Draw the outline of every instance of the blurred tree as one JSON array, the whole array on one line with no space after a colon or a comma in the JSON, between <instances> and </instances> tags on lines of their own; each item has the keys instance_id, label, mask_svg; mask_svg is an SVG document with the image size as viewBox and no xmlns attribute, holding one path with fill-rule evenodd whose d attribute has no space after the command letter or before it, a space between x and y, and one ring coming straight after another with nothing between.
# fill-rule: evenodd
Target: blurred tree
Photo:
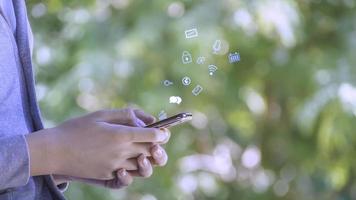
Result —
<instances>
[{"instance_id":1,"label":"blurred tree","mask_svg":"<svg viewBox=\"0 0 356 200\"><path fill-rule=\"evenodd\" d=\"M118 108L130 105L138 106L156 115L164 109L169 115L185 110L195 113L191 124L175 128L170 142L166 147L170 157L167 167L156 169L153 177L146 180L136 180L133 185L125 189L114 191L73 183L66 193L68 199L130 199L134 200L175 199L336 199L356 199L356 185L354 180L356 167L354 156L356 152L355 118L356 112L356 56L356 2L352 0L255 0L251 1L221 0L172 1L116 0L78 1L54 0L48 1L28 0L28 8L35 37L34 61L36 68L38 98L47 126L53 126L68 118L99 109L112 107ZM188 65L181 64L182 51L190 51L195 61ZM185 39L184 31L196 27L200 36L192 39ZM241 61L234 64L228 63L228 54L240 52ZM217 38L222 41L222 48L217 55L213 54L212 46ZM168 96L182 96L183 102L179 105L169 104ZM192 95L191 91L198 84L205 88L199 96ZM214 64L219 68L213 77L208 74L208 64ZM180 79L187 75L193 80L191 85L183 86ZM194 63L200 55L207 58L204 65ZM175 84L166 88L161 82L167 79Z\"/></svg>"}]
</instances>

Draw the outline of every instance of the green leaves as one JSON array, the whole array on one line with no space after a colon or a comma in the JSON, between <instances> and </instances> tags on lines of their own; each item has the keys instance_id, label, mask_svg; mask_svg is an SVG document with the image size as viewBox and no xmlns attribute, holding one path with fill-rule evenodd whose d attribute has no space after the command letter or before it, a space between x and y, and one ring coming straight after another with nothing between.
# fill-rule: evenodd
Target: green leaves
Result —
<instances>
[{"instance_id":1,"label":"green leaves","mask_svg":"<svg viewBox=\"0 0 356 200\"><path fill-rule=\"evenodd\" d=\"M183 111L191 111L196 117L191 124L172 129L172 139L166 147L170 157L168 165L162 169L156 169L154 177L148 180L138 182L124 190L110 192L77 184L73 185L66 194L71 199L132 199L193 199L279 199L324 199L328 196L338 199L355 199L354 191L356 133L355 113L356 109L356 69L355 4L350 1L299 1L295 0L237 1L230 0L162 1L131 0L85 1L53 0L45 2L33 0L27 2L35 37L34 61L37 73L37 81L43 94L40 105L48 126L58 123L69 117L108 107L138 106L156 115L163 109L170 115ZM252 169L246 169L241 163L241 154L252 144L261 152L261 164ZM187 170L181 166L182 159L195 155L212 156L219 161L216 169L197 159L191 161L201 168ZM216 39L222 40L226 53L222 55L212 55L212 45ZM229 52L239 52L242 60L236 64L229 64L227 57ZM187 40L183 31L196 27L200 37ZM183 51L190 51L194 62L187 65L182 64L181 57ZM232 173L229 180L221 175L221 170L230 160ZM170 96L181 96L183 100L180 106L167 103ZM191 92L197 83L205 89L199 96L193 96ZM214 64L219 68L212 77L208 73L208 64ZM188 75L193 83L189 86L182 86L181 79ZM203 66L194 63L199 56L207 57ZM286 175L285 165L294 170L294 177ZM161 82L166 79L173 81L173 85L167 88ZM45 6L45 14L41 15L42 9L34 9L40 2ZM206 192L206 188L211 186L213 193ZM181 183L193 185L183 187Z\"/></svg>"}]
</instances>

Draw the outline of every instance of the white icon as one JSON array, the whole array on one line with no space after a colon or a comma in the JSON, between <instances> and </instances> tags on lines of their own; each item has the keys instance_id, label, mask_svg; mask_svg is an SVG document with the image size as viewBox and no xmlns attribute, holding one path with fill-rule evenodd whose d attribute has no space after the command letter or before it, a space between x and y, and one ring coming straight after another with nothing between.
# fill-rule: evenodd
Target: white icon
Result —
<instances>
[{"instance_id":1,"label":"white icon","mask_svg":"<svg viewBox=\"0 0 356 200\"><path fill-rule=\"evenodd\" d=\"M196 28L194 28L192 29L186 30L185 33L185 37L188 39L193 38L198 36L198 32Z\"/></svg>"},{"instance_id":2,"label":"white icon","mask_svg":"<svg viewBox=\"0 0 356 200\"><path fill-rule=\"evenodd\" d=\"M173 85L173 82L172 82L168 80L164 80L163 83L166 87L167 86Z\"/></svg>"},{"instance_id":3,"label":"white icon","mask_svg":"<svg viewBox=\"0 0 356 200\"><path fill-rule=\"evenodd\" d=\"M182 56L182 60L183 64L188 64L192 62L192 58L191 54L187 51L183 51Z\"/></svg>"},{"instance_id":4,"label":"white icon","mask_svg":"<svg viewBox=\"0 0 356 200\"><path fill-rule=\"evenodd\" d=\"M181 97L177 96L171 96L169 99L169 103L174 104L180 104L182 101Z\"/></svg>"},{"instance_id":5,"label":"white icon","mask_svg":"<svg viewBox=\"0 0 356 200\"><path fill-rule=\"evenodd\" d=\"M217 70L218 68L214 65L209 65L208 68L209 74L210 76L214 75L214 74Z\"/></svg>"},{"instance_id":6,"label":"white icon","mask_svg":"<svg viewBox=\"0 0 356 200\"><path fill-rule=\"evenodd\" d=\"M202 86L198 85L192 90L193 95L198 96L203 90Z\"/></svg>"},{"instance_id":7,"label":"white icon","mask_svg":"<svg viewBox=\"0 0 356 200\"><path fill-rule=\"evenodd\" d=\"M216 40L213 45L213 52L214 54L218 54L218 53L221 49L222 48L222 44L221 40Z\"/></svg>"},{"instance_id":8,"label":"white icon","mask_svg":"<svg viewBox=\"0 0 356 200\"><path fill-rule=\"evenodd\" d=\"M167 118L167 115L165 111L163 110L159 112L161 113L158 114L158 118L159 120L163 120Z\"/></svg>"},{"instance_id":9,"label":"white icon","mask_svg":"<svg viewBox=\"0 0 356 200\"><path fill-rule=\"evenodd\" d=\"M198 56L196 63L200 65L204 64L206 59L205 57L201 56L199 58Z\"/></svg>"},{"instance_id":10,"label":"white icon","mask_svg":"<svg viewBox=\"0 0 356 200\"><path fill-rule=\"evenodd\" d=\"M231 63L235 63L240 61L240 54L236 52L234 53L230 53L229 56L229 62Z\"/></svg>"},{"instance_id":11,"label":"white icon","mask_svg":"<svg viewBox=\"0 0 356 200\"><path fill-rule=\"evenodd\" d=\"M186 76L184 77L183 77L182 81L183 85L187 86L190 85L191 81L192 80L188 77Z\"/></svg>"}]
</instances>

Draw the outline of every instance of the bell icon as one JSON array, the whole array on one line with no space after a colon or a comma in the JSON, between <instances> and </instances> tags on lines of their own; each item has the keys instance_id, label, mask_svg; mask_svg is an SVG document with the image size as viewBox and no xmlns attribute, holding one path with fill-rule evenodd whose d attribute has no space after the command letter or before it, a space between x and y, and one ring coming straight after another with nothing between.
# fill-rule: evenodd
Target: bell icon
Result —
<instances>
[{"instance_id":1,"label":"bell icon","mask_svg":"<svg viewBox=\"0 0 356 200\"><path fill-rule=\"evenodd\" d=\"M187 51L183 51L182 58L183 65L184 64L188 64L192 62L192 58L191 54Z\"/></svg>"}]
</instances>

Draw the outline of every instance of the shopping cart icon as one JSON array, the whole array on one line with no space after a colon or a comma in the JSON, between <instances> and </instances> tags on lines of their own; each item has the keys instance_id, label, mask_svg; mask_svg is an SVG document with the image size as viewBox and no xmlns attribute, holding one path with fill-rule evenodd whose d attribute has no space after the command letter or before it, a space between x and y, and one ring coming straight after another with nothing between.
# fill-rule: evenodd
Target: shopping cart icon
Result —
<instances>
[{"instance_id":1,"label":"shopping cart icon","mask_svg":"<svg viewBox=\"0 0 356 200\"><path fill-rule=\"evenodd\" d=\"M237 52L233 53L230 53L229 56L229 62L232 63L236 63L240 61L240 54Z\"/></svg>"}]
</instances>

